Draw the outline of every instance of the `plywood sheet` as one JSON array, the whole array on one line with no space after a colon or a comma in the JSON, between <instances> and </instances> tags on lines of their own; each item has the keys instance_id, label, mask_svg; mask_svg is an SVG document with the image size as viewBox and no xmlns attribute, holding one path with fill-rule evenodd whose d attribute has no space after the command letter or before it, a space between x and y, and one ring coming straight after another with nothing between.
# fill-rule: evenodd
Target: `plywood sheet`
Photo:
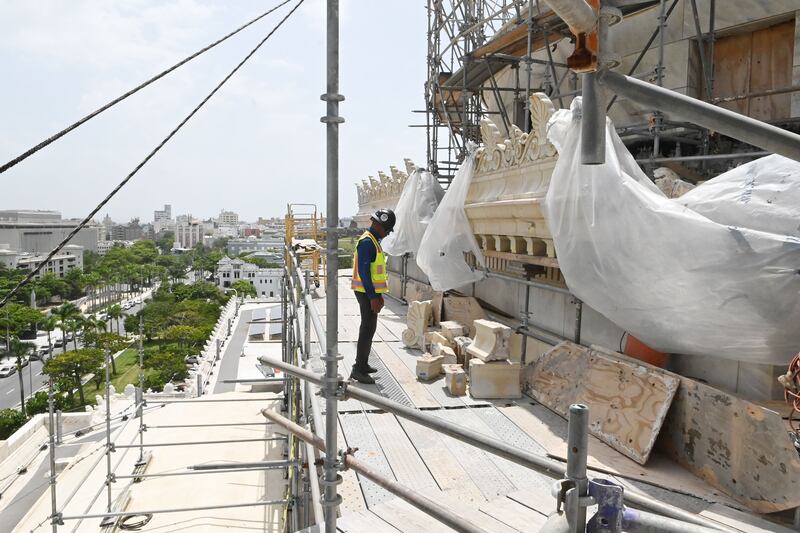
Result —
<instances>
[{"instance_id":1,"label":"plywood sheet","mask_svg":"<svg viewBox=\"0 0 800 533\"><path fill-rule=\"evenodd\" d=\"M766 90L786 88L792 85L792 67L795 38L795 20L791 20L760 30L753 32L751 65L750 88L751 94ZM790 117L791 93L754 97L750 98L749 115L759 120L770 121Z\"/></svg>"},{"instance_id":2,"label":"plywood sheet","mask_svg":"<svg viewBox=\"0 0 800 533\"><path fill-rule=\"evenodd\" d=\"M696 381L684 378L665 423L663 439L659 440L665 453L695 474L749 508L760 513L776 512L800 506L800 456L790 441L784 421L778 413Z\"/></svg>"},{"instance_id":3,"label":"plywood sheet","mask_svg":"<svg viewBox=\"0 0 800 533\"><path fill-rule=\"evenodd\" d=\"M638 481L702 499L706 501L730 505L738 505L733 500L689 472L675 466L677 465L658 453L652 454L646 467L640 465L612 448L595 437L590 435L589 442L588 467L593 471ZM565 419L542 406L519 402L513 406L499 406L498 410L542 446L549 457L565 461L567 445L566 441L567 423Z\"/></svg>"},{"instance_id":4,"label":"plywood sheet","mask_svg":"<svg viewBox=\"0 0 800 533\"><path fill-rule=\"evenodd\" d=\"M618 358L565 341L544 354L525 372L524 386L534 398L565 417L572 403L582 403L590 408L590 432L622 453L642 464L646 463L678 386L679 379L668 373Z\"/></svg>"}]
</instances>

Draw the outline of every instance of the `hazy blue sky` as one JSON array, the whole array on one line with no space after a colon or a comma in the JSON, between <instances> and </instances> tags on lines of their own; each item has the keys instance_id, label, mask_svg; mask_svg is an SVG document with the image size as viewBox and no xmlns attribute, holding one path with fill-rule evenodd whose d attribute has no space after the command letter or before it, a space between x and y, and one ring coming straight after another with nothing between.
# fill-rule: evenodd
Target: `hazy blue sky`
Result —
<instances>
[{"instance_id":1,"label":"hazy blue sky","mask_svg":"<svg viewBox=\"0 0 800 533\"><path fill-rule=\"evenodd\" d=\"M175 214L190 213L203 217L215 215L223 208L234 210L247 219L284 214L286 202L315 202L325 210L325 131L318 118L326 111L318 96L325 91L325 0L307 0L300 9L176 137L103 210L120 222L138 216L151 221L153 210L171 202ZM91 110L274 5L280 0L19 0L0 3L0 53L4 81L0 86L0 157L3 163ZM292 3L0 176L0 208L58 209L68 217L84 216L275 25ZM426 15L423 1L341 0L341 92L347 97L340 110L347 122L341 127L340 186L340 215L354 214L357 208L354 183L409 156L422 165L425 153L424 129L407 127L425 117L410 112L423 106Z\"/></svg>"}]
</instances>

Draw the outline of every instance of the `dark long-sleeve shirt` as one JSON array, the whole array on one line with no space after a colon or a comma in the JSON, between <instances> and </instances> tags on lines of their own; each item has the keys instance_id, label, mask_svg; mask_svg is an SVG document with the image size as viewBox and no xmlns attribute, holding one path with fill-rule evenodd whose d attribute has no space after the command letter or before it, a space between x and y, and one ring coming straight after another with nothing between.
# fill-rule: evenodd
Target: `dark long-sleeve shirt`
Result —
<instances>
[{"instance_id":1,"label":"dark long-sleeve shirt","mask_svg":"<svg viewBox=\"0 0 800 533\"><path fill-rule=\"evenodd\" d=\"M377 254L377 250L371 239L367 238L360 240L357 247L358 263L357 268L366 294L369 299L374 299L379 296L375 291L371 277L370 264L376 260ZM369 232L379 241L380 239L370 228Z\"/></svg>"}]
</instances>

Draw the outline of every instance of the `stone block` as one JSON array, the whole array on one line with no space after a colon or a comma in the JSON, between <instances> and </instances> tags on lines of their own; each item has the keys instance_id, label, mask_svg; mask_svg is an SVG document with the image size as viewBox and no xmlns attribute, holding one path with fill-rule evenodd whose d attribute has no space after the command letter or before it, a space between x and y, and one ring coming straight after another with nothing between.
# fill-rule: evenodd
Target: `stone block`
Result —
<instances>
[{"instance_id":1,"label":"stone block","mask_svg":"<svg viewBox=\"0 0 800 533\"><path fill-rule=\"evenodd\" d=\"M407 329L403 331L402 336L403 343L410 348L424 349L425 336L431 317L431 301L412 301L408 308L407 317Z\"/></svg>"},{"instance_id":2,"label":"stone block","mask_svg":"<svg viewBox=\"0 0 800 533\"><path fill-rule=\"evenodd\" d=\"M464 336L454 337L453 347L457 357L459 364L466 366L469 357L467 353L467 348L473 341L470 337Z\"/></svg>"},{"instance_id":3,"label":"stone block","mask_svg":"<svg viewBox=\"0 0 800 533\"><path fill-rule=\"evenodd\" d=\"M416 374L418 379L424 381L431 380L439 376L442 372L442 365L444 358L443 356L433 356L430 354L426 354L416 360Z\"/></svg>"},{"instance_id":4,"label":"stone block","mask_svg":"<svg viewBox=\"0 0 800 533\"><path fill-rule=\"evenodd\" d=\"M520 372L521 368L519 363L506 361L485 362L479 359L471 359L469 369L469 375L470 393L473 398L482 399L508 399L521 397L520 380Z\"/></svg>"},{"instance_id":5,"label":"stone block","mask_svg":"<svg viewBox=\"0 0 800 533\"><path fill-rule=\"evenodd\" d=\"M451 347L446 346L442 346L439 351L439 355L443 356L443 364L458 364L458 360L456 355L454 351Z\"/></svg>"},{"instance_id":6,"label":"stone block","mask_svg":"<svg viewBox=\"0 0 800 533\"><path fill-rule=\"evenodd\" d=\"M457 364L445 364L443 368L445 375L445 383L446 387L450 393L455 396L462 396L466 394L466 387L467 383L466 374L461 366Z\"/></svg>"},{"instance_id":7,"label":"stone block","mask_svg":"<svg viewBox=\"0 0 800 533\"><path fill-rule=\"evenodd\" d=\"M458 336L463 336L467 334L469 328L455 321L444 321L440 323L441 329L441 333L450 343L454 343L454 338Z\"/></svg>"},{"instance_id":8,"label":"stone block","mask_svg":"<svg viewBox=\"0 0 800 533\"><path fill-rule=\"evenodd\" d=\"M440 344L446 346L451 346L450 342L441 333L437 332L428 332L425 336L425 345L431 346L435 344Z\"/></svg>"},{"instance_id":9,"label":"stone block","mask_svg":"<svg viewBox=\"0 0 800 533\"><path fill-rule=\"evenodd\" d=\"M467 349L467 353L472 357L477 358L484 362L493 361L501 361L506 360L510 357L509 348L509 344L511 333L511 328L502 324L488 320L482 319L473 321L476 331L474 342Z\"/></svg>"}]
</instances>

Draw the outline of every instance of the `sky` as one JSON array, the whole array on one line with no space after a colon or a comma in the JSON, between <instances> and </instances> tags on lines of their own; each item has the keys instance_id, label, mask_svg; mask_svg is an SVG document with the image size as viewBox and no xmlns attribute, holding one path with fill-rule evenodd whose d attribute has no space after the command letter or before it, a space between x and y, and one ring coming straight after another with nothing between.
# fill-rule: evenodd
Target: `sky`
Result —
<instances>
[{"instance_id":1,"label":"sky","mask_svg":"<svg viewBox=\"0 0 800 533\"><path fill-rule=\"evenodd\" d=\"M308 0L194 118L99 212L98 221L107 213L118 223L137 217L151 222L154 210L169 202L175 215L188 213L204 218L217 215L223 209L236 211L245 220L285 214L287 202L316 203L325 212L325 127L319 120L326 110L320 95L325 92L325 0ZM0 86L0 164L9 160L118 95L279 3L275 0L26 0L0 3L0 55L4 82ZM293 2L96 118L0 176L0 209L56 209L66 217L83 217L262 39L293 6ZM426 74L426 15L424 2L380 0L341 0L340 92L346 97L339 110L346 122L340 126L340 217L357 212L355 183L392 165L403 168L403 157L425 164L425 129L407 127L424 122L424 116L411 111L424 108L423 85Z\"/></svg>"}]
</instances>

